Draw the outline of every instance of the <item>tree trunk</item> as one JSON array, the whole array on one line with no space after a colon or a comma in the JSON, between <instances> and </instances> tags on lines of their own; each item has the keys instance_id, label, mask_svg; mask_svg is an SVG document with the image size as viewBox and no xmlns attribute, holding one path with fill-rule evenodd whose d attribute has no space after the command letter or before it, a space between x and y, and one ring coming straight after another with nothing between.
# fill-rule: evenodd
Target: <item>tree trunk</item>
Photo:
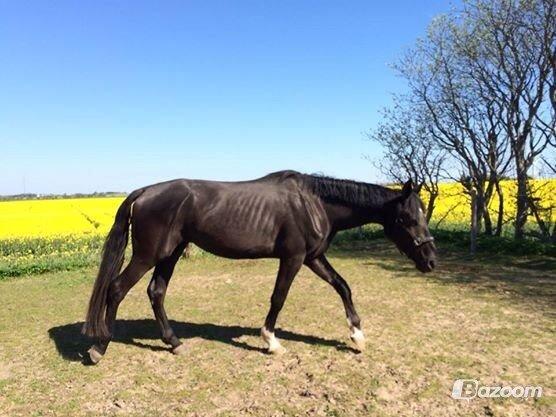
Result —
<instances>
[{"instance_id":1,"label":"tree trunk","mask_svg":"<svg viewBox=\"0 0 556 417\"><path fill-rule=\"evenodd\" d=\"M498 209L497 224L495 234L497 236L501 236L503 226L504 214L504 198L502 189L500 185L500 181L497 179L495 183L496 189L499 199Z\"/></svg>"},{"instance_id":2,"label":"tree trunk","mask_svg":"<svg viewBox=\"0 0 556 417\"><path fill-rule=\"evenodd\" d=\"M427 207L426 216L427 224L429 223L433 213L435 206L435 202L438 196L438 192L430 192Z\"/></svg>"},{"instance_id":3,"label":"tree trunk","mask_svg":"<svg viewBox=\"0 0 556 417\"><path fill-rule=\"evenodd\" d=\"M493 194L494 186L493 175L491 175L488 185L484 193L484 199L482 213L484 221L484 231L486 235L493 236L493 228L492 221L489 210L489 204L491 200Z\"/></svg>"},{"instance_id":4,"label":"tree trunk","mask_svg":"<svg viewBox=\"0 0 556 417\"><path fill-rule=\"evenodd\" d=\"M527 221L528 203L528 181L526 169L523 167L523 163L516 163L517 177L517 193L516 210L515 229L514 233L515 239L523 239L525 235L525 225ZM521 167L517 167L518 165L522 165Z\"/></svg>"},{"instance_id":5,"label":"tree trunk","mask_svg":"<svg viewBox=\"0 0 556 417\"><path fill-rule=\"evenodd\" d=\"M476 219L475 219L477 234L479 234L482 230L482 223L485 216L486 208L486 202L484 194L482 191L474 189L475 195L475 211Z\"/></svg>"},{"instance_id":6,"label":"tree trunk","mask_svg":"<svg viewBox=\"0 0 556 417\"><path fill-rule=\"evenodd\" d=\"M474 256L476 254L477 246L478 224L478 218L477 214L478 209L477 200L477 194L475 190L471 190L470 194L471 196L471 214L470 237L470 254Z\"/></svg>"},{"instance_id":7,"label":"tree trunk","mask_svg":"<svg viewBox=\"0 0 556 417\"><path fill-rule=\"evenodd\" d=\"M547 224L542 217L542 209L531 194L528 199L528 206L536 220L539 231L540 238L545 241L550 242L552 237L550 227L550 223Z\"/></svg>"},{"instance_id":8,"label":"tree trunk","mask_svg":"<svg viewBox=\"0 0 556 417\"><path fill-rule=\"evenodd\" d=\"M492 222L489 211L488 212L488 207L485 207L483 211L484 227L484 233L487 235L492 236L493 234L493 229Z\"/></svg>"}]
</instances>

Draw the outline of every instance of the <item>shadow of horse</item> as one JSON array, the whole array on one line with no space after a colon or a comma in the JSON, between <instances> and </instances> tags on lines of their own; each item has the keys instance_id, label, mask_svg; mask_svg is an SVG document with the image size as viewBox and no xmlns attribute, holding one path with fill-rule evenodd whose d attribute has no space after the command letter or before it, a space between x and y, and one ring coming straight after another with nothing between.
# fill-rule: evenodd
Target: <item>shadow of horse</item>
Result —
<instances>
[{"instance_id":1,"label":"shadow of horse","mask_svg":"<svg viewBox=\"0 0 556 417\"><path fill-rule=\"evenodd\" d=\"M243 336L259 336L260 332L259 328L223 325L208 323L195 323L170 321L172 327L178 337L186 342L189 339L198 337L207 340L216 341L247 350L266 353L266 349L261 347L248 344L239 339ZM160 340L160 332L155 320L139 319L137 320L117 320L115 323L113 343L122 343L156 351L171 350L162 346L145 343L144 340ZM93 342L88 337L81 335L82 321L50 328L48 332L50 338L54 341L57 351L65 360L83 362L86 357L85 352ZM309 344L333 347L340 351L359 352L342 342L313 336L278 330L276 335L283 340L302 342Z\"/></svg>"}]
</instances>

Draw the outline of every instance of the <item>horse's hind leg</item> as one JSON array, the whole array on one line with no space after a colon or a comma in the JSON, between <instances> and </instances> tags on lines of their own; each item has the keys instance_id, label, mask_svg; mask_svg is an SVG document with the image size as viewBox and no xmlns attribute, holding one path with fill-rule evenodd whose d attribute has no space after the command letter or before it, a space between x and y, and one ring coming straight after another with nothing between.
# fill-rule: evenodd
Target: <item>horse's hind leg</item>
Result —
<instances>
[{"instance_id":1,"label":"horse's hind leg","mask_svg":"<svg viewBox=\"0 0 556 417\"><path fill-rule=\"evenodd\" d=\"M102 339L88 351L90 358L93 363L97 363L105 353L113 334L113 329L118 307L129 291L152 266L142 261L134 255L128 264L118 277L111 282L107 295L107 303L105 319L107 327L110 332L110 337L106 339Z\"/></svg>"},{"instance_id":2,"label":"horse's hind leg","mask_svg":"<svg viewBox=\"0 0 556 417\"><path fill-rule=\"evenodd\" d=\"M153 276L148 287L147 291L154 313L156 319L160 327L163 342L171 345L173 353L178 354L185 352L184 346L177 337L170 325L168 320L164 305L165 294L175 266L187 244L182 244L175 250L173 254L158 263L154 270Z\"/></svg>"}]
</instances>

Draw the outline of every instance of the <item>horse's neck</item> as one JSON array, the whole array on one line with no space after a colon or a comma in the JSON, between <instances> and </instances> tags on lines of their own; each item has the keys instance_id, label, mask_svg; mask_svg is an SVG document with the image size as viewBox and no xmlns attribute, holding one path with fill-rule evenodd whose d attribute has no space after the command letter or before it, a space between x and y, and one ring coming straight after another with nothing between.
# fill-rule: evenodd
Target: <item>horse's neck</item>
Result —
<instances>
[{"instance_id":1,"label":"horse's neck","mask_svg":"<svg viewBox=\"0 0 556 417\"><path fill-rule=\"evenodd\" d=\"M306 175L301 177L308 190L323 202L331 225L336 230L348 229L370 223L383 223L384 214L383 209L385 203L398 196L399 192L379 185L365 183L348 180L340 180L332 178Z\"/></svg>"},{"instance_id":2,"label":"horse's neck","mask_svg":"<svg viewBox=\"0 0 556 417\"><path fill-rule=\"evenodd\" d=\"M343 230L362 226L371 223L383 224L383 213L382 208L365 208L355 207L348 204L334 203L325 203L325 209L330 223L334 230Z\"/></svg>"}]
</instances>

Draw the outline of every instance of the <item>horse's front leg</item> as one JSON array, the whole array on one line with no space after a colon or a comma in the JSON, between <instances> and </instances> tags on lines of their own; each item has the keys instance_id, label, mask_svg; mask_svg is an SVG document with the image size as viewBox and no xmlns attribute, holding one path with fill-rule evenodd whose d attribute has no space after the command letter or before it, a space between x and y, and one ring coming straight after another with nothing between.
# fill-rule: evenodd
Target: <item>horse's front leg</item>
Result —
<instances>
[{"instance_id":1,"label":"horse's front leg","mask_svg":"<svg viewBox=\"0 0 556 417\"><path fill-rule=\"evenodd\" d=\"M306 265L318 276L334 287L334 288L340 296L344 305L348 324L351 332L351 339L359 350L364 350L365 346L365 339L361 327L360 319L354 307L351 295L351 291L347 283L334 269L323 254L317 258L306 261Z\"/></svg>"},{"instance_id":2,"label":"horse's front leg","mask_svg":"<svg viewBox=\"0 0 556 417\"><path fill-rule=\"evenodd\" d=\"M303 263L304 254L302 255L281 259L277 278L271 299L271 306L265 321L265 325L261 330L261 335L263 339L267 344L269 353L276 354L280 354L285 352L285 348L283 348L278 340L274 335L275 325L278 315L283 306L292 282Z\"/></svg>"}]
</instances>

